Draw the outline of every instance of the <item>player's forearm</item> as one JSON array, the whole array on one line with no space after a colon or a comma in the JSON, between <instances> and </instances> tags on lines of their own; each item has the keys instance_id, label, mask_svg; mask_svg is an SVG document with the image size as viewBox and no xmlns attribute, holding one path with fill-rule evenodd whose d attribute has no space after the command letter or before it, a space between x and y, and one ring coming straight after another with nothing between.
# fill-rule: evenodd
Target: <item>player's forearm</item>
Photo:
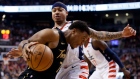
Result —
<instances>
[{"instance_id":1,"label":"player's forearm","mask_svg":"<svg viewBox=\"0 0 140 79\"><path fill-rule=\"evenodd\" d=\"M90 37L94 39L106 41L109 41L110 40L122 38L122 31L118 32L114 32L100 31L96 31L90 28Z\"/></svg>"},{"instance_id":2,"label":"player's forearm","mask_svg":"<svg viewBox=\"0 0 140 79\"><path fill-rule=\"evenodd\" d=\"M120 59L119 59L118 55L109 48L107 48L103 51L106 53L118 64L120 68L124 68L124 66Z\"/></svg>"},{"instance_id":3,"label":"player's forearm","mask_svg":"<svg viewBox=\"0 0 140 79\"><path fill-rule=\"evenodd\" d=\"M91 63L88 58L84 55L84 59L88 64L89 69L90 69L92 64Z\"/></svg>"}]
</instances>

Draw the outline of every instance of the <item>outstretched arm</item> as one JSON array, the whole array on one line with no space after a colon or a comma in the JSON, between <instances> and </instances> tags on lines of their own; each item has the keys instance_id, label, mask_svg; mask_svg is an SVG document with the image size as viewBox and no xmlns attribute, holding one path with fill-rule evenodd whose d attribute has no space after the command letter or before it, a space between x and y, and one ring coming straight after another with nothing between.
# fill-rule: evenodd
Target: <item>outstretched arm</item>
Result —
<instances>
[{"instance_id":1,"label":"outstretched arm","mask_svg":"<svg viewBox=\"0 0 140 79\"><path fill-rule=\"evenodd\" d=\"M31 53L29 48L33 45L38 43L43 44L44 44L55 41L59 38L59 35L56 33L58 32L51 29L45 29L43 30L42 30L36 33L28 39L26 40L21 41L19 45L18 44L18 49L16 48L11 49L11 51L9 51L7 55L10 57L10 56L17 57L24 56L22 57L26 60L28 58L28 54Z\"/></svg>"},{"instance_id":2,"label":"outstretched arm","mask_svg":"<svg viewBox=\"0 0 140 79\"><path fill-rule=\"evenodd\" d=\"M53 39L54 37L51 37L51 36L54 36L56 34L54 32L52 29L43 29L43 30L39 31L32 36L28 39L27 40L24 40L20 42L19 46L18 46L19 50L22 50L24 47L29 45L30 46L29 44L34 45L31 43L30 42L37 42L41 44L46 44L48 42L55 40ZM30 49L27 49L27 51L30 51ZM50 37L51 37L51 38ZM28 45L27 44L28 44Z\"/></svg>"},{"instance_id":3,"label":"outstretched arm","mask_svg":"<svg viewBox=\"0 0 140 79\"><path fill-rule=\"evenodd\" d=\"M90 28L91 35L89 36L94 39L107 41L115 39L118 39L124 37L129 37L134 35L135 37L136 33L136 29L135 31L132 27L129 26L129 24L122 30L124 31L114 32L101 31L97 31L95 30Z\"/></svg>"}]
</instances>

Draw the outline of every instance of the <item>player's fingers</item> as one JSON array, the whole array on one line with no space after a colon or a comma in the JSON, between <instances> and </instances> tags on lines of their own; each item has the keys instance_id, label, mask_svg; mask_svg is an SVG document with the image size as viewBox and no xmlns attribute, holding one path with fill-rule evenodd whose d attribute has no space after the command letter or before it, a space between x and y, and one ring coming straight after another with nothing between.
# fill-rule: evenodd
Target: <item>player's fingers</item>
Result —
<instances>
[{"instance_id":1,"label":"player's fingers","mask_svg":"<svg viewBox=\"0 0 140 79\"><path fill-rule=\"evenodd\" d=\"M137 32L136 31L135 29L134 36L135 36Z\"/></svg>"},{"instance_id":2,"label":"player's fingers","mask_svg":"<svg viewBox=\"0 0 140 79\"><path fill-rule=\"evenodd\" d=\"M129 24L127 24L127 25L124 29L128 28L129 26Z\"/></svg>"},{"instance_id":3,"label":"player's fingers","mask_svg":"<svg viewBox=\"0 0 140 79\"><path fill-rule=\"evenodd\" d=\"M11 55L11 51L9 51L6 55L9 56L7 55Z\"/></svg>"},{"instance_id":4,"label":"player's fingers","mask_svg":"<svg viewBox=\"0 0 140 79\"><path fill-rule=\"evenodd\" d=\"M126 28L127 30L129 26L126 26L124 29L125 30Z\"/></svg>"},{"instance_id":5,"label":"player's fingers","mask_svg":"<svg viewBox=\"0 0 140 79\"><path fill-rule=\"evenodd\" d=\"M10 58L11 56L10 52L9 52L5 55Z\"/></svg>"},{"instance_id":6,"label":"player's fingers","mask_svg":"<svg viewBox=\"0 0 140 79\"><path fill-rule=\"evenodd\" d=\"M27 61L29 57L28 54L28 52L26 52L23 57L25 61Z\"/></svg>"},{"instance_id":7,"label":"player's fingers","mask_svg":"<svg viewBox=\"0 0 140 79\"><path fill-rule=\"evenodd\" d=\"M28 61L29 59L29 57L31 53L30 52L26 52L27 56L26 57Z\"/></svg>"},{"instance_id":8,"label":"player's fingers","mask_svg":"<svg viewBox=\"0 0 140 79\"><path fill-rule=\"evenodd\" d=\"M136 34L136 30L134 30L132 34L134 37Z\"/></svg>"},{"instance_id":9,"label":"player's fingers","mask_svg":"<svg viewBox=\"0 0 140 79\"><path fill-rule=\"evenodd\" d=\"M31 52L30 47L38 43L39 42L30 42L30 44L29 42L27 46L26 44L26 49L30 54Z\"/></svg>"},{"instance_id":10,"label":"player's fingers","mask_svg":"<svg viewBox=\"0 0 140 79\"><path fill-rule=\"evenodd\" d=\"M38 44L40 42L33 42L33 44Z\"/></svg>"},{"instance_id":11,"label":"player's fingers","mask_svg":"<svg viewBox=\"0 0 140 79\"><path fill-rule=\"evenodd\" d=\"M27 47L30 48L32 46L38 44L38 42L30 42L29 46ZM30 51L28 51L28 53L33 54L29 48Z\"/></svg>"},{"instance_id":12,"label":"player's fingers","mask_svg":"<svg viewBox=\"0 0 140 79\"><path fill-rule=\"evenodd\" d=\"M11 58L13 56L9 54L9 55L6 56L9 58Z\"/></svg>"},{"instance_id":13,"label":"player's fingers","mask_svg":"<svg viewBox=\"0 0 140 79\"><path fill-rule=\"evenodd\" d=\"M135 36L136 34L136 30L132 29L130 31L131 35Z\"/></svg>"},{"instance_id":14,"label":"player's fingers","mask_svg":"<svg viewBox=\"0 0 140 79\"><path fill-rule=\"evenodd\" d=\"M11 55L8 57L12 59L15 57Z\"/></svg>"},{"instance_id":15,"label":"player's fingers","mask_svg":"<svg viewBox=\"0 0 140 79\"><path fill-rule=\"evenodd\" d=\"M128 27L129 30L134 29L132 27Z\"/></svg>"},{"instance_id":16,"label":"player's fingers","mask_svg":"<svg viewBox=\"0 0 140 79\"><path fill-rule=\"evenodd\" d=\"M23 58L26 62L27 60L25 56L24 55Z\"/></svg>"},{"instance_id":17,"label":"player's fingers","mask_svg":"<svg viewBox=\"0 0 140 79\"><path fill-rule=\"evenodd\" d=\"M17 51L20 49L14 48L10 50Z\"/></svg>"},{"instance_id":18,"label":"player's fingers","mask_svg":"<svg viewBox=\"0 0 140 79\"><path fill-rule=\"evenodd\" d=\"M135 30L133 29L130 30L130 31L132 35L134 34Z\"/></svg>"},{"instance_id":19,"label":"player's fingers","mask_svg":"<svg viewBox=\"0 0 140 79\"><path fill-rule=\"evenodd\" d=\"M24 50L23 48L24 52L30 52L30 47L29 49L30 45L31 44L27 44L24 48Z\"/></svg>"},{"instance_id":20,"label":"player's fingers","mask_svg":"<svg viewBox=\"0 0 140 79\"><path fill-rule=\"evenodd\" d=\"M38 44L38 42L30 42L29 47L30 47L34 45Z\"/></svg>"},{"instance_id":21,"label":"player's fingers","mask_svg":"<svg viewBox=\"0 0 140 79\"><path fill-rule=\"evenodd\" d=\"M29 52L25 49L22 51L24 59L28 58L27 52Z\"/></svg>"},{"instance_id":22,"label":"player's fingers","mask_svg":"<svg viewBox=\"0 0 140 79\"><path fill-rule=\"evenodd\" d=\"M16 48L12 48L10 51L12 52L15 51Z\"/></svg>"},{"instance_id":23,"label":"player's fingers","mask_svg":"<svg viewBox=\"0 0 140 79\"><path fill-rule=\"evenodd\" d=\"M14 48L10 49L12 50L16 49Z\"/></svg>"},{"instance_id":24,"label":"player's fingers","mask_svg":"<svg viewBox=\"0 0 140 79\"><path fill-rule=\"evenodd\" d=\"M14 52L10 51L6 54L6 56L13 55L13 53Z\"/></svg>"},{"instance_id":25,"label":"player's fingers","mask_svg":"<svg viewBox=\"0 0 140 79\"><path fill-rule=\"evenodd\" d=\"M6 54L7 57L10 58L14 58L14 56L10 54Z\"/></svg>"},{"instance_id":26,"label":"player's fingers","mask_svg":"<svg viewBox=\"0 0 140 79\"><path fill-rule=\"evenodd\" d=\"M130 25L128 23L126 27L130 27Z\"/></svg>"}]
</instances>

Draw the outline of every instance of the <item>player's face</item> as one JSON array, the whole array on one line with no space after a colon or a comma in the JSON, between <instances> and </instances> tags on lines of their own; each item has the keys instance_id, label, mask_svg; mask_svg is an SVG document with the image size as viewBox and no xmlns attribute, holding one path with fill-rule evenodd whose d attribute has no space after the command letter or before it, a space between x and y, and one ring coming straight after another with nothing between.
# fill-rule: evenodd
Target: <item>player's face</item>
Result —
<instances>
[{"instance_id":1,"label":"player's face","mask_svg":"<svg viewBox=\"0 0 140 79\"><path fill-rule=\"evenodd\" d=\"M52 18L54 22L58 22L65 21L68 14L68 13L64 8L60 7L54 7L52 10Z\"/></svg>"},{"instance_id":2,"label":"player's face","mask_svg":"<svg viewBox=\"0 0 140 79\"><path fill-rule=\"evenodd\" d=\"M75 48L84 44L84 43L89 37L89 36L86 32L82 32L77 29L74 29L72 32L71 39L71 43L70 44L72 48Z\"/></svg>"}]
</instances>

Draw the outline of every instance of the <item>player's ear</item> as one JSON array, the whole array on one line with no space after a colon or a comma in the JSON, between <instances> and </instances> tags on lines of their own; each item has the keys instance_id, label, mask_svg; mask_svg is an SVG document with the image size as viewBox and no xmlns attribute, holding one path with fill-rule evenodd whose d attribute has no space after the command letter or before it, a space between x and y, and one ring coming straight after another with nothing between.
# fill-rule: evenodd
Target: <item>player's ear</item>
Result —
<instances>
[{"instance_id":1,"label":"player's ear","mask_svg":"<svg viewBox=\"0 0 140 79\"><path fill-rule=\"evenodd\" d=\"M66 16L68 16L68 11L66 11Z\"/></svg>"},{"instance_id":2,"label":"player's ear","mask_svg":"<svg viewBox=\"0 0 140 79\"><path fill-rule=\"evenodd\" d=\"M72 34L75 34L76 33L76 29L74 27L72 30Z\"/></svg>"}]
</instances>

